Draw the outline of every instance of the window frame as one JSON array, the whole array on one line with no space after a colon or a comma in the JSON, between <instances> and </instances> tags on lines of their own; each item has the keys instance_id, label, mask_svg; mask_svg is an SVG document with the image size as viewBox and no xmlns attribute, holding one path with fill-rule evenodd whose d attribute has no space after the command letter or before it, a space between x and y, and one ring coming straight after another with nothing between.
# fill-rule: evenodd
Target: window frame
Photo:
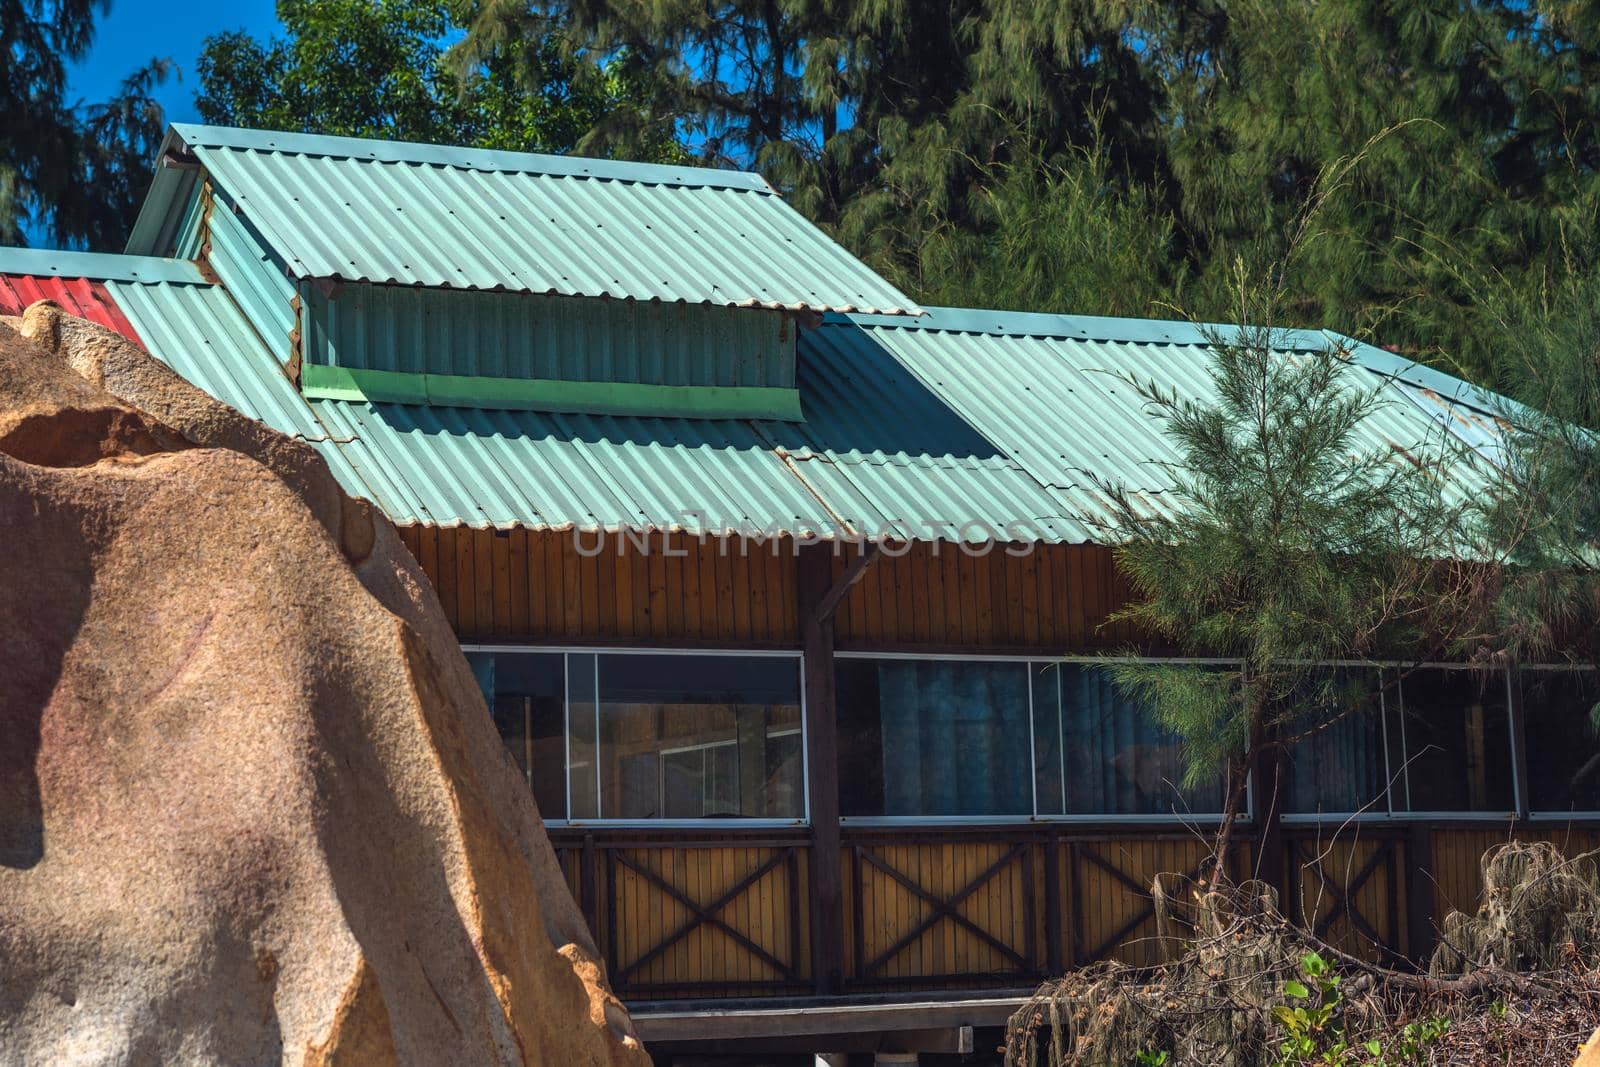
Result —
<instances>
[{"instance_id":1,"label":"window frame","mask_svg":"<svg viewBox=\"0 0 1600 1067\"><path fill-rule=\"evenodd\" d=\"M1031 765L1036 758L1032 679L1027 686L1028 704L1031 814L1011 816L839 816L839 823L845 827L900 827L1059 825L1172 825L1176 823L1200 826L1221 822L1222 813L1176 813L1165 815L1127 814L1039 814L1038 784ZM1164 663L1206 665L1237 665L1240 661L1224 658L1194 657L1111 657L1076 655L1049 657L987 653L920 653L904 651L837 650L833 659L937 661L1033 664L1045 667L1063 664L1103 665L1110 662ZM1247 787L1245 819L1254 820L1253 792Z\"/></svg>"},{"instance_id":2,"label":"window frame","mask_svg":"<svg viewBox=\"0 0 1600 1067\"><path fill-rule=\"evenodd\" d=\"M599 715L598 657L604 655L658 655L662 656L790 659L796 664L800 714L802 810L800 818L751 818L717 817L657 819L599 818L543 818L547 828L714 829L736 827L763 829L807 827L811 824L810 765L806 679L803 651L796 649L741 649L649 646L559 645L477 642L461 642L462 653L512 653L562 655L564 680L563 721L565 759L564 774L568 813L572 811L571 718L572 714L570 655L595 655L597 678L594 714Z\"/></svg>"},{"instance_id":3,"label":"window frame","mask_svg":"<svg viewBox=\"0 0 1600 1067\"><path fill-rule=\"evenodd\" d=\"M459 644L464 653L515 653L563 656L563 738L566 809L572 811L571 706L571 655L643 655L788 659L795 662L798 678L803 812L799 818L750 818L712 817L690 819L544 818L548 828L618 828L679 830L743 828L764 829L810 827L811 821L809 705L804 655L801 649L509 643L474 641ZM1314 825L1331 821L1359 823L1447 822L1499 824L1521 819L1545 824L1600 819L1600 809L1564 812L1522 811L1525 736L1522 721L1521 677L1523 671L1596 671L1600 668L1576 664L1521 664L1496 667L1506 691L1513 808L1502 811L1421 811L1395 810L1395 786L1409 786L1409 760L1402 751L1399 771L1390 748L1387 697L1383 703L1383 735L1387 776L1386 811L1301 813L1283 813L1279 818L1284 825ZM840 826L868 828L1047 825L1209 825L1221 819L1221 813L1175 813L1164 815L1039 814L1038 784L1030 772L1031 814L1008 816L839 816ZM975 653L850 650L835 650L833 659L929 660L1050 665L1128 662L1236 666L1240 661L1224 657L1160 657ZM1458 662L1339 661L1328 665L1402 670L1407 673L1429 669L1483 671L1480 666ZM1253 823L1258 815L1254 775L1246 782L1246 805L1239 817ZM1028 685L1029 759L1036 758L1033 684ZM1404 747L1404 673L1396 686L1401 708L1400 737Z\"/></svg>"},{"instance_id":4,"label":"window frame","mask_svg":"<svg viewBox=\"0 0 1600 1067\"><path fill-rule=\"evenodd\" d=\"M1492 811L1409 811L1409 790L1410 756L1405 731L1405 676L1416 671L1438 669L1482 672L1483 668L1474 664L1433 661L1415 662L1393 660L1371 661L1334 660L1324 665L1335 667L1360 667L1399 671L1396 688L1399 705L1399 732L1402 749L1398 770L1389 743L1388 700L1383 698L1385 764L1387 773L1385 795L1387 811L1300 813L1283 812L1279 820L1286 825L1314 825L1335 821L1343 823L1466 822L1503 823L1522 817L1516 808L1522 794L1518 695L1512 688L1512 668L1503 666L1492 669L1500 674L1506 690L1508 757L1511 765L1512 809ZM1397 784L1405 793L1407 810L1397 810L1394 803Z\"/></svg>"},{"instance_id":5,"label":"window frame","mask_svg":"<svg viewBox=\"0 0 1600 1067\"><path fill-rule=\"evenodd\" d=\"M1514 768L1519 770L1525 763L1526 724L1523 703L1522 672L1592 672L1600 679L1600 667L1567 663L1563 664L1520 664L1512 668L1507 668L1508 686L1512 685L1510 678L1515 675L1515 684L1510 691L1513 704L1515 729ZM1532 806L1531 791L1525 793L1518 791L1518 798L1526 798L1528 806L1526 817L1529 822L1556 824L1600 819L1600 809L1580 809L1556 812L1541 812Z\"/></svg>"}]
</instances>

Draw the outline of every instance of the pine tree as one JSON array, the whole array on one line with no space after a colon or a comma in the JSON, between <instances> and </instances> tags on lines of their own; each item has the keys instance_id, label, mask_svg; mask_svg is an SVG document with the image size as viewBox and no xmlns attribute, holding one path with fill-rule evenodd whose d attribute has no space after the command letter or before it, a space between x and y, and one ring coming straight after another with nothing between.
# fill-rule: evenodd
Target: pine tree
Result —
<instances>
[{"instance_id":1,"label":"pine tree","mask_svg":"<svg viewBox=\"0 0 1600 1067\"><path fill-rule=\"evenodd\" d=\"M1195 399L1153 381L1128 379L1173 446L1178 459L1164 465L1170 487L1167 506L1155 511L1120 485L1101 482L1110 516L1086 517L1097 524L1134 589L1133 600L1112 619L1131 623L1145 638L1193 657L1219 657L1238 665L1225 668L1117 660L1110 664L1118 683L1182 740L1189 785L1222 777L1229 784L1213 878L1221 877L1252 769L1280 757L1286 745L1329 726L1368 703L1331 662L1419 661L1457 648L1474 627L1480 602L1477 571L1460 563L1468 542L1470 510L1451 494L1450 465L1462 461L1446 441L1388 442L1365 433L1362 426L1388 401L1382 386L1352 372L1344 346L1299 342L1280 327L1281 300L1291 271L1279 268L1262 279L1237 268L1235 328L1207 327L1209 394ZM1256 798L1261 810L1274 818L1281 802L1271 795ZM1304 228L1289 248L1302 247Z\"/></svg>"},{"instance_id":2,"label":"pine tree","mask_svg":"<svg viewBox=\"0 0 1600 1067\"><path fill-rule=\"evenodd\" d=\"M152 96L153 88L169 74L170 63L154 59L127 77L115 99L86 106L67 99L67 67L87 55L93 40L95 16L108 5L94 0L0 0L0 140L0 243L17 244L30 222L57 243L115 250L124 241L148 178L149 167L164 131L161 109Z\"/></svg>"}]
</instances>

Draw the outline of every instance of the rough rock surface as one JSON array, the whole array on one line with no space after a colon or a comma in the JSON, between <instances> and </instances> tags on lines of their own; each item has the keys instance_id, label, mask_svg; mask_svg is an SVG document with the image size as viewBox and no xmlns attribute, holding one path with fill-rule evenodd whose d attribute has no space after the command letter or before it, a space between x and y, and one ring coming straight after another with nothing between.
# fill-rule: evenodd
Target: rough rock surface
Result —
<instances>
[{"instance_id":1,"label":"rough rock surface","mask_svg":"<svg viewBox=\"0 0 1600 1067\"><path fill-rule=\"evenodd\" d=\"M605 979L526 789L504 751L433 593L389 523L341 491L312 447L283 437L220 404L114 333L41 303L0 329L0 1063L647 1064Z\"/></svg>"}]
</instances>

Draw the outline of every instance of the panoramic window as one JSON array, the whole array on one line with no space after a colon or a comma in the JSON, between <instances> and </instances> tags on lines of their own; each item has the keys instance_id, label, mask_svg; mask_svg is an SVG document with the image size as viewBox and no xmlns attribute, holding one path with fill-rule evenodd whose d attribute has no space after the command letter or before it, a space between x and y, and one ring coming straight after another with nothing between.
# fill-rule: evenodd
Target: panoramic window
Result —
<instances>
[{"instance_id":1,"label":"panoramic window","mask_svg":"<svg viewBox=\"0 0 1600 1067\"><path fill-rule=\"evenodd\" d=\"M1400 715L1390 715L1391 752L1398 746L1406 755L1393 790L1394 809L1412 812L1511 812L1515 807L1506 682L1504 674L1457 668L1426 668L1409 672L1400 679Z\"/></svg>"},{"instance_id":2,"label":"panoramic window","mask_svg":"<svg viewBox=\"0 0 1600 1067\"><path fill-rule=\"evenodd\" d=\"M1180 741L1117 687L1106 668L1090 664L1035 664L1033 668L1035 769L1038 810L1041 815L1123 816L1216 814L1222 811L1224 799L1221 782L1189 791L1180 787L1186 768Z\"/></svg>"},{"instance_id":3,"label":"panoramic window","mask_svg":"<svg viewBox=\"0 0 1600 1067\"><path fill-rule=\"evenodd\" d=\"M1025 662L839 658L836 662L836 696L839 720L840 806L844 816L1030 816L1033 809L1026 770L1030 763L1028 712L1029 665Z\"/></svg>"},{"instance_id":4,"label":"panoramic window","mask_svg":"<svg viewBox=\"0 0 1600 1067\"><path fill-rule=\"evenodd\" d=\"M1098 666L1030 661L994 661L840 657L836 670L839 726L841 813L847 817L987 817L1164 815L1219 812L1222 806L1221 786L1188 791L1177 788L1184 767L1179 743L1116 689L1107 672Z\"/></svg>"},{"instance_id":5,"label":"panoramic window","mask_svg":"<svg viewBox=\"0 0 1600 1067\"><path fill-rule=\"evenodd\" d=\"M1546 814L1600 811L1600 738L1591 715L1600 699L1600 674L1591 670L1563 669L1525 669L1520 672L1521 703L1527 749L1528 799L1531 812Z\"/></svg>"},{"instance_id":6,"label":"panoramic window","mask_svg":"<svg viewBox=\"0 0 1600 1067\"><path fill-rule=\"evenodd\" d=\"M1330 668L1327 674L1310 680L1306 701L1291 729L1305 737L1289 749L1283 789L1283 811L1287 814L1316 814L1389 813L1390 760L1385 738L1385 709L1390 700L1382 688L1395 680L1375 668Z\"/></svg>"},{"instance_id":7,"label":"panoramic window","mask_svg":"<svg viewBox=\"0 0 1600 1067\"><path fill-rule=\"evenodd\" d=\"M640 820L720 818L805 818L805 794L800 692L800 658L793 656L484 651L468 653L501 735L547 818Z\"/></svg>"}]
</instances>

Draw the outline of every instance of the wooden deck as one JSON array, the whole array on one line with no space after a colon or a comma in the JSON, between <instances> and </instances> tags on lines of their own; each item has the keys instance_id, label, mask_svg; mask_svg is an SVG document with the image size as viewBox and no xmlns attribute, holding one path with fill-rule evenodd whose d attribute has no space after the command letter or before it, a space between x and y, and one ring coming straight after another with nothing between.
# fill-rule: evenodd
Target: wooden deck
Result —
<instances>
[{"instance_id":1,"label":"wooden deck","mask_svg":"<svg viewBox=\"0 0 1600 1067\"><path fill-rule=\"evenodd\" d=\"M839 861L843 877L840 995L859 998L916 993L945 997L1030 988L1050 976L1108 958L1145 966L1159 962L1150 887L1157 873L1196 873L1208 855L1203 839L1167 828L1035 826L903 830L843 828ZM620 994L630 1002L786 1000L814 993L822 986L813 963L810 832L555 830L550 833ZM1432 949L1435 924L1452 908L1475 908L1480 886L1478 860L1485 848L1510 836L1553 841L1573 853L1600 846L1600 829L1592 827L1362 824L1333 839L1333 827L1292 826L1286 833L1285 869L1276 876L1288 913L1346 951L1395 964L1423 960ZM1236 875L1252 872L1253 843L1247 834L1234 855Z\"/></svg>"},{"instance_id":2,"label":"wooden deck","mask_svg":"<svg viewBox=\"0 0 1600 1067\"><path fill-rule=\"evenodd\" d=\"M620 995L639 1008L647 1039L675 1041L725 1018L728 1034L745 1025L829 1027L893 1025L917 1032L923 1009L945 1030L951 1002L997 1004L1055 974L1110 958L1142 966L1158 962L1150 888L1157 873L1194 874L1208 856L1205 826L1050 822L965 826L840 824L831 659L838 650L1048 656L1125 647L1133 636L1102 624L1127 594L1108 550L1093 546L1042 546L1030 555L969 556L950 546L917 545L903 555L881 554L865 567L820 545L800 553L654 533L650 550L584 556L568 532L403 529L462 639L541 646L785 649L804 652L810 824L783 828L554 828L550 837ZM1446 912L1476 907L1484 849L1510 838L1553 840L1571 854L1600 845L1600 819L1564 825L1524 821L1398 819L1325 825L1287 824L1262 842L1246 827L1230 860L1236 876L1262 876L1277 886L1285 911L1349 953L1396 963L1424 961Z\"/></svg>"}]
</instances>

